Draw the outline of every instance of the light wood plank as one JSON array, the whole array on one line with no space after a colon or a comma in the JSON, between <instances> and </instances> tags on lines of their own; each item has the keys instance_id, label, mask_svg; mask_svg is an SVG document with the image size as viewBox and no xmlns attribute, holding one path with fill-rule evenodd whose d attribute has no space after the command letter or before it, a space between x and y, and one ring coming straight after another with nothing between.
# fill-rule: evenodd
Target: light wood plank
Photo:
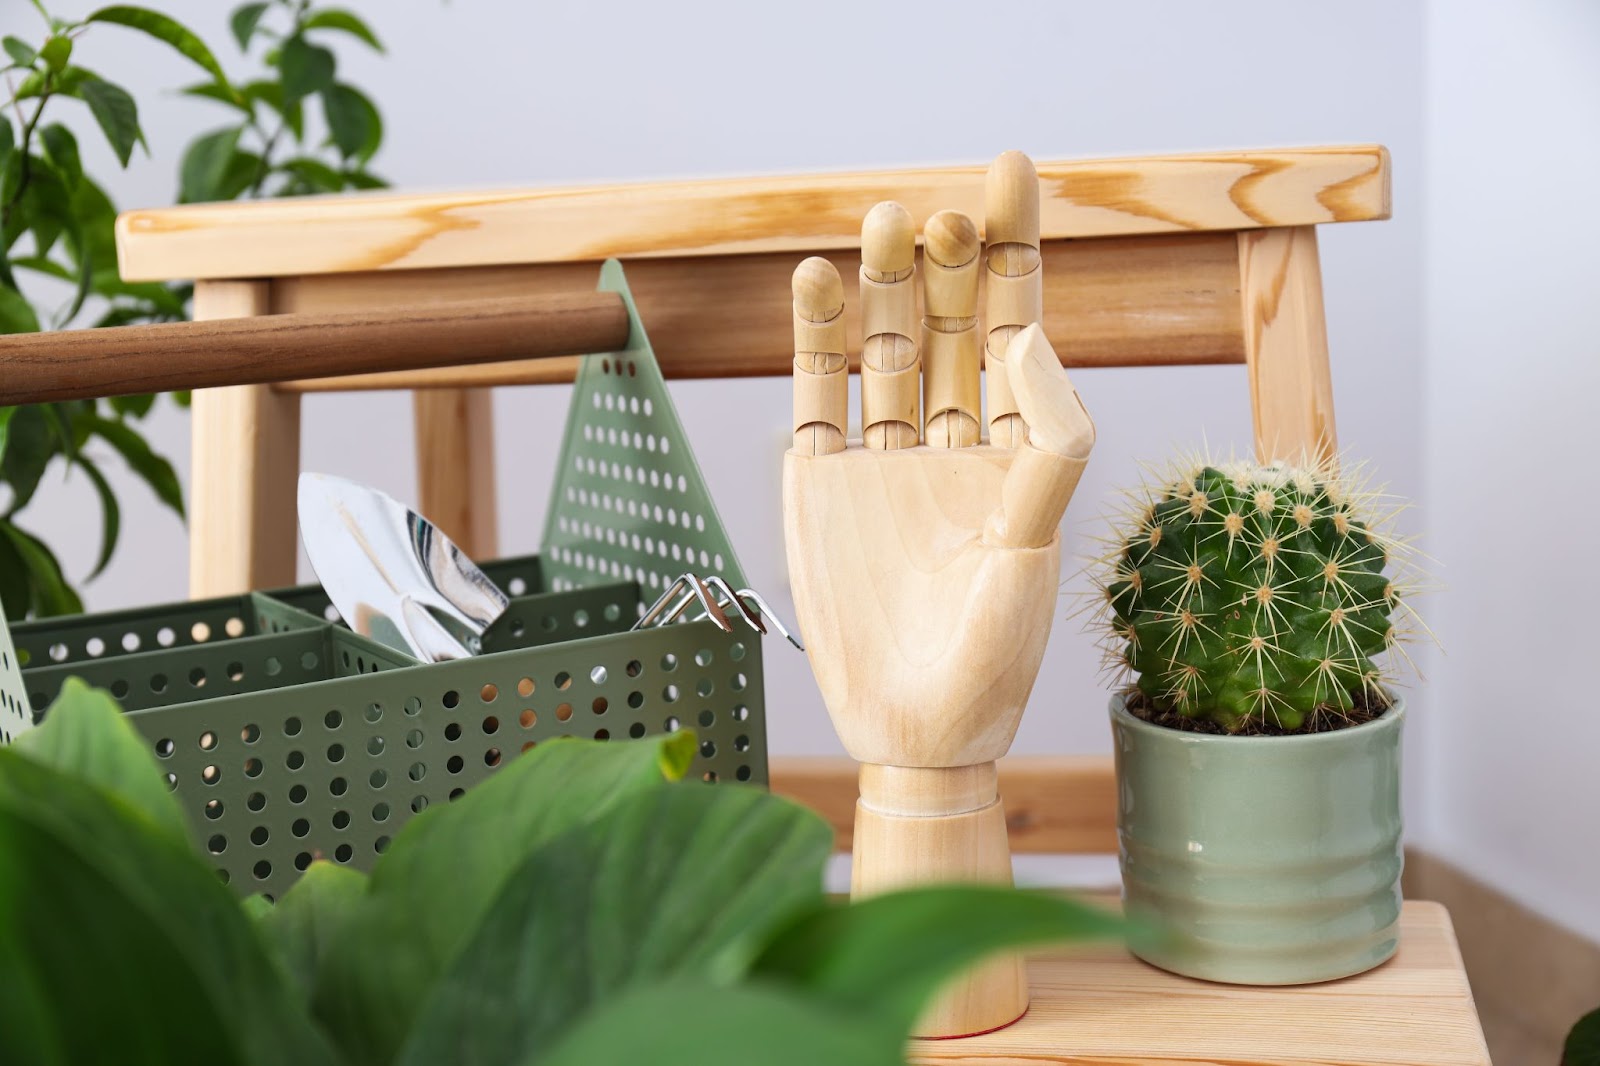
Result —
<instances>
[{"instance_id":1,"label":"light wood plank","mask_svg":"<svg viewBox=\"0 0 1600 1066\"><path fill-rule=\"evenodd\" d=\"M784 251L793 264L799 253L857 247L861 216L879 200L898 200L910 210L918 229L936 210L955 209L981 219L984 167L962 167L607 186L427 194L374 193L340 197L198 205L126 212L117 222L120 267L125 280L142 280L267 276L648 257L709 256ZM1388 155L1380 145L1359 145L1040 163L1043 239L1242 229L1388 218L1390 211Z\"/></svg>"},{"instance_id":2,"label":"light wood plank","mask_svg":"<svg viewBox=\"0 0 1600 1066\"><path fill-rule=\"evenodd\" d=\"M492 393L485 388L426 390L414 394L414 419L420 508L470 557L490 560L498 555L498 549Z\"/></svg>"},{"instance_id":3,"label":"light wood plank","mask_svg":"<svg viewBox=\"0 0 1600 1066\"><path fill-rule=\"evenodd\" d=\"M1256 454L1261 459L1328 461L1337 453L1332 384L1316 231L1310 226L1238 233L1244 342L1251 388Z\"/></svg>"},{"instance_id":4,"label":"light wood plank","mask_svg":"<svg viewBox=\"0 0 1600 1066\"><path fill-rule=\"evenodd\" d=\"M1011 756L999 760L999 789L1004 805L1012 853L1069 854L1113 854L1117 851L1115 778L1111 758L1098 756ZM836 849L850 851L858 784L858 765L848 758L780 756L770 760L771 789L819 812L834 828Z\"/></svg>"},{"instance_id":5,"label":"light wood plank","mask_svg":"<svg viewBox=\"0 0 1600 1066\"><path fill-rule=\"evenodd\" d=\"M1027 1015L1014 1025L987 1035L952 1041L914 1041L909 1055L912 1063L948 1066L1075 1064L1079 1066L1163 1066L1489 1066L1489 1059L1447 911L1437 903L1407 902L1402 912L1400 950L1391 961L1363 975L1323 984L1274 988L1227 986L1171 975L1131 958L1118 944L1049 952L1030 961L1031 1006Z\"/></svg>"},{"instance_id":6,"label":"light wood plank","mask_svg":"<svg viewBox=\"0 0 1600 1066\"><path fill-rule=\"evenodd\" d=\"M1046 242L1043 248L1045 317L1051 343L1068 367L1243 363L1244 347L1239 298L1239 249L1234 234L1183 235ZM630 286L665 375L671 379L790 374L794 365L790 277L801 255L783 253L710 259L644 259L626 264ZM284 311L327 312L428 305L444 301L586 290L595 287L596 266L574 263L292 277L274 281L274 305ZM461 387L571 381L577 360L542 360L294 382L282 387L294 391ZM854 364L862 346L857 251L829 252L845 286L847 346Z\"/></svg>"},{"instance_id":7,"label":"light wood plank","mask_svg":"<svg viewBox=\"0 0 1600 1066\"><path fill-rule=\"evenodd\" d=\"M299 467L300 397L276 392L264 384L195 390L192 399L191 439L192 459L188 506L190 541L189 596L198 599L294 584L296 572L296 485ZM194 290L194 317L198 321L265 315L270 312L270 287L260 281L201 281Z\"/></svg>"}]
</instances>

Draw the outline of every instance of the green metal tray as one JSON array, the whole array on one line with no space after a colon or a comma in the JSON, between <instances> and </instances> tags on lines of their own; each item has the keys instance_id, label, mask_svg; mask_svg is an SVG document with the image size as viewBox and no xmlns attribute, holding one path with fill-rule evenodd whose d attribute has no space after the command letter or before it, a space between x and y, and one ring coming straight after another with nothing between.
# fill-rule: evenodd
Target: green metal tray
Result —
<instances>
[{"instance_id":1,"label":"green metal tray","mask_svg":"<svg viewBox=\"0 0 1600 1066\"><path fill-rule=\"evenodd\" d=\"M607 263L601 286L622 293L634 325L625 351L587 357L580 368L547 524L545 555L489 562L483 569L512 596L507 612L485 633L483 655L428 665L348 631L315 585L110 613L26 622L7 629L0 615L0 743L35 724L70 675L112 692L147 739L219 875L242 893L280 894L316 856L366 869L405 821L430 805L449 801L524 750L558 735L620 740L694 728L700 743L692 775L708 782L767 783L761 640L741 625L730 635L706 620L633 632L631 626L676 574L692 568L742 585L743 577L680 426L617 264Z\"/></svg>"}]
</instances>

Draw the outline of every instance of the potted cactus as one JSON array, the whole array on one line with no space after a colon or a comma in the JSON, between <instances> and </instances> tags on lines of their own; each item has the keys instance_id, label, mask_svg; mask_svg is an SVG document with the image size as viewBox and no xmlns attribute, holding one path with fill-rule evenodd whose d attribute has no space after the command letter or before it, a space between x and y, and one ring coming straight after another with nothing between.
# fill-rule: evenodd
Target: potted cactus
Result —
<instances>
[{"instance_id":1,"label":"potted cactus","mask_svg":"<svg viewBox=\"0 0 1600 1066\"><path fill-rule=\"evenodd\" d=\"M1393 693L1391 669L1414 624L1402 577L1411 571L1405 546L1387 532L1394 509L1335 467L1202 461L1181 461L1136 492L1097 569L1099 628L1110 666L1123 682L1110 707L1119 789L1119 841L1125 905L1135 925L1129 944L1136 955L1162 968L1195 977L1246 984L1286 984L1328 980L1364 971L1386 960L1397 948L1401 869L1400 742L1405 706Z\"/></svg>"}]
</instances>

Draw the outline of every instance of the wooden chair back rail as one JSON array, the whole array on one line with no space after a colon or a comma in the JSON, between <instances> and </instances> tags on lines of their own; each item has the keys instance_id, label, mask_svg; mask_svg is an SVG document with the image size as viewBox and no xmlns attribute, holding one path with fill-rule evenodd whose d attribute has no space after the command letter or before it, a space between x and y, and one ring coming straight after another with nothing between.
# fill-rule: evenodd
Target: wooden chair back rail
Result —
<instances>
[{"instance_id":1,"label":"wooden chair back rail","mask_svg":"<svg viewBox=\"0 0 1600 1066\"><path fill-rule=\"evenodd\" d=\"M358 374L376 367L435 367L478 362L614 350L625 345L630 324L620 296L605 292L570 292L366 311L308 312L248 318L0 336L0 406L270 382L310 375Z\"/></svg>"}]
</instances>

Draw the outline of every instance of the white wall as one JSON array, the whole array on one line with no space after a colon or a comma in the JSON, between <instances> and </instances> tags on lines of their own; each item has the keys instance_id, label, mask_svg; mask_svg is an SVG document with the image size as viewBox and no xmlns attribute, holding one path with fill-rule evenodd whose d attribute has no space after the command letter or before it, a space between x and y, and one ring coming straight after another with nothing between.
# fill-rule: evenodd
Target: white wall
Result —
<instances>
[{"instance_id":1,"label":"white wall","mask_svg":"<svg viewBox=\"0 0 1600 1066\"><path fill-rule=\"evenodd\" d=\"M387 60L350 53L352 77L381 101L390 134L380 170L405 187L540 184L982 161L1011 146L1044 158L1369 141L1385 142L1395 156L1395 220L1325 229L1324 268L1342 443L1408 496L1421 493L1421 0L1354 0L1338 6L1237 0L1207 3L1006 2L1006 22L976 3L878 4L827 0L803 6L687 0L676 5L466 1L389 4L358 0L392 48ZM1242 368L1194 368L1153 375L1136 371L1082 372L1078 386L1100 421L1101 444L1067 519L1069 551L1081 547L1111 489L1137 477L1136 463L1200 441L1249 448L1250 420ZM675 383L673 389L753 582L782 592L776 463L789 424L785 381ZM413 496L409 402L402 395L314 398L306 404L303 464L369 481L403 497ZM566 390L502 390L498 396L502 548L511 553L535 550ZM1087 638L1060 620L1017 751L1107 751L1103 693ZM183 531L129 489L128 538L113 571L89 590L95 609L181 597L185 583ZM779 752L838 750L803 659L774 644L768 651L771 730ZM195 125L212 121L203 104L171 97L151 100L146 115L154 155L115 186L124 207L166 202L178 152ZM139 89L142 100L189 77L177 61L128 37L99 52L114 31L96 31L79 55ZM86 484L50 488L32 515L80 574L93 559L92 497ZM226 7L212 0L163 0L163 5L223 42ZM156 436L170 454L186 451L185 420L172 414L157 421ZM1426 751L1431 722L1417 714L1411 753ZM1001 53L991 41L999 25L1018 26ZM1421 787L1426 769L1413 758L1407 787Z\"/></svg>"},{"instance_id":2,"label":"white wall","mask_svg":"<svg viewBox=\"0 0 1600 1066\"><path fill-rule=\"evenodd\" d=\"M1592 253L1600 234L1600 8L1587 0L1555 0L1517 5L1431 0L1427 25L1425 237L1425 511L1432 551L1445 562L1446 589L1430 611L1446 651L1430 672L1432 778L1426 794L1436 850L1474 874L1596 939L1600 934L1600 723L1587 702L1595 659L1600 571L1585 562L1596 547L1596 496L1600 483L1590 454L1600 383L1600 278Z\"/></svg>"}]
</instances>

